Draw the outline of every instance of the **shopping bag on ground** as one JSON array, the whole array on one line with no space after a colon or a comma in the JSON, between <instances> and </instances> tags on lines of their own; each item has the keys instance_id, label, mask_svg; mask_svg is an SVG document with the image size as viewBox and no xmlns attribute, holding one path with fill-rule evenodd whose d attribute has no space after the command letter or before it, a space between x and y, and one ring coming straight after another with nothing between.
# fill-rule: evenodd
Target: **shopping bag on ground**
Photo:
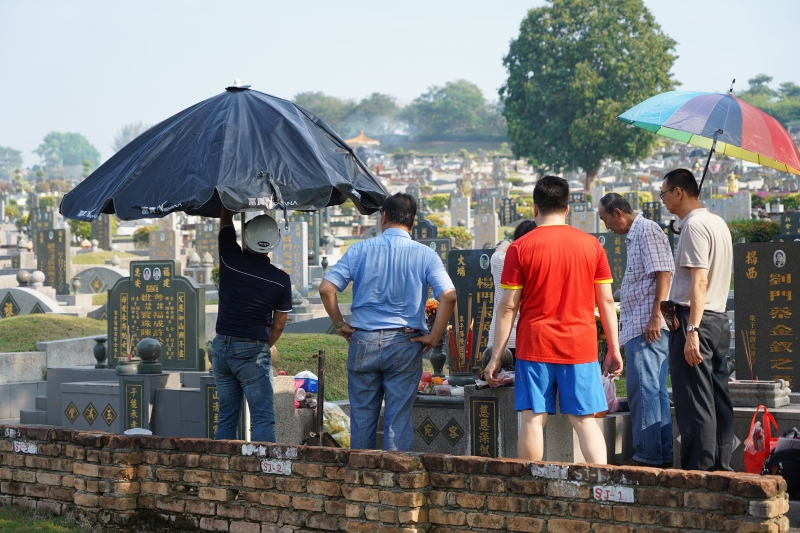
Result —
<instances>
[{"instance_id":1,"label":"shopping bag on ground","mask_svg":"<svg viewBox=\"0 0 800 533\"><path fill-rule=\"evenodd\" d=\"M744 465L746 473L761 474L766 460L777 444L780 433L777 423L765 406L759 405L756 410L751 421L751 424L745 444L744 453ZM760 421L755 420L760 410L764 411ZM776 438L772 437L772 428L774 427Z\"/></svg>"}]
</instances>

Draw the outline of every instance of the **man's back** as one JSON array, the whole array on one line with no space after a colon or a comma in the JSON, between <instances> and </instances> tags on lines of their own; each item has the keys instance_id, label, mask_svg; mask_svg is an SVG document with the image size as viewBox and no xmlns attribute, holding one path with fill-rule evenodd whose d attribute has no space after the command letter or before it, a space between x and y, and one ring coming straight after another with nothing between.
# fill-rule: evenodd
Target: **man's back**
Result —
<instances>
[{"instance_id":1,"label":"man's back","mask_svg":"<svg viewBox=\"0 0 800 533\"><path fill-rule=\"evenodd\" d=\"M540 362L578 364L597 361L597 334L594 311L595 303L594 284L599 283L610 283L612 275L605 254L597 239L581 231L566 225L539 226L514 244L508 249L501 287L522 290L517 337L517 358Z\"/></svg>"},{"instance_id":2,"label":"man's back","mask_svg":"<svg viewBox=\"0 0 800 533\"><path fill-rule=\"evenodd\" d=\"M428 247L411 240L407 232L396 229L388 229L380 236L353 245L325 277L342 291L352 279L353 285L353 302L351 306L352 324L354 328L370 330L388 329L406 326L425 331L424 310L428 284L432 285L435 297L452 285L438 255Z\"/></svg>"}]
</instances>

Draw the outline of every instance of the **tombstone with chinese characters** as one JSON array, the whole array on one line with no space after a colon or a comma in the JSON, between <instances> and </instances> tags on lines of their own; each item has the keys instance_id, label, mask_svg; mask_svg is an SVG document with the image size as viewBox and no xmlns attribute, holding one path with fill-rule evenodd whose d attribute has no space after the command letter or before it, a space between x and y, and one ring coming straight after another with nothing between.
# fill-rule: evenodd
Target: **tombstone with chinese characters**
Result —
<instances>
[{"instance_id":1,"label":"tombstone with chinese characters","mask_svg":"<svg viewBox=\"0 0 800 533\"><path fill-rule=\"evenodd\" d=\"M568 202L570 206L574 204L586 204L586 193L582 191L578 192L573 192L569 194Z\"/></svg>"},{"instance_id":2,"label":"tombstone with chinese characters","mask_svg":"<svg viewBox=\"0 0 800 533\"><path fill-rule=\"evenodd\" d=\"M510 226L513 222L517 220L517 213L516 208L517 200L514 198L502 198L500 205L500 222L501 226Z\"/></svg>"},{"instance_id":3,"label":"tombstone with chinese characters","mask_svg":"<svg viewBox=\"0 0 800 533\"><path fill-rule=\"evenodd\" d=\"M113 241L113 220L111 215L101 214L91 222L92 238L98 240L98 246L101 250L110 251Z\"/></svg>"},{"instance_id":4,"label":"tombstone with chinese characters","mask_svg":"<svg viewBox=\"0 0 800 533\"><path fill-rule=\"evenodd\" d=\"M661 222L661 202L642 202L642 214L643 218L659 223Z\"/></svg>"},{"instance_id":5,"label":"tombstone with chinese characters","mask_svg":"<svg viewBox=\"0 0 800 533\"><path fill-rule=\"evenodd\" d=\"M418 212L416 224L411 228L411 238L416 241L423 239L435 239L438 233L438 229L431 221L427 220Z\"/></svg>"},{"instance_id":6,"label":"tombstone with chinese characters","mask_svg":"<svg viewBox=\"0 0 800 533\"><path fill-rule=\"evenodd\" d=\"M582 203L571 205L568 217L568 224L573 227L587 233L597 233L599 229L599 216L598 212L591 208L589 203Z\"/></svg>"},{"instance_id":7,"label":"tombstone with chinese characters","mask_svg":"<svg viewBox=\"0 0 800 533\"><path fill-rule=\"evenodd\" d=\"M70 247L70 237L68 229L51 229L36 232L36 248L37 268L45 273L45 285L55 288L57 295L70 295L71 254Z\"/></svg>"},{"instance_id":8,"label":"tombstone with chinese characters","mask_svg":"<svg viewBox=\"0 0 800 533\"><path fill-rule=\"evenodd\" d=\"M308 278L308 226L306 222L289 222L289 231L284 233L284 224L280 221L279 226L284 234L280 244L273 252L273 263L280 265L285 272L289 274L293 287L303 294L307 294Z\"/></svg>"},{"instance_id":9,"label":"tombstone with chinese characters","mask_svg":"<svg viewBox=\"0 0 800 533\"><path fill-rule=\"evenodd\" d=\"M640 209L639 198L639 194L635 191L631 191L633 192L628 192L624 193L624 197L635 211Z\"/></svg>"},{"instance_id":10,"label":"tombstone with chinese characters","mask_svg":"<svg viewBox=\"0 0 800 533\"><path fill-rule=\"evenodd\" d=\"M734 294L736 315L735 332L736 375L739 380L786 380L794 391L795 379L800 383L800 362L797 358L797 348L800 344L800 327L797 322L800 311L798 292L794 288L800 281L800 242L738 243L734 247Z\"/></svg>"},{"instance_id":11,"label":"tombstone with chinese characters","mask_svg":"<svg viewBox=\"0 0 800 533\"><path fill-rule=\"evenodd\" d=\"M34 242L38 242L37 235L43 231L48 231L56 228L55 218L56 214L51 207L36 207L30 209L29 216L31 231L31 236Z\"/></svg>"},{"instance_id":12,"label":"tombstone with chinese characters","mask_svg":"<svg viewBox=\"0 0 800 533\"><path fill-rule=\"evenodd\" d=\"M178 232L174 230L164 230L158 229L150 232L149 239L150 237L149 257L152 260L167 261L180 261L180 245Z\"/></svg>"},{"instance_id":13,"label":"tombstone with chinese characters","mask_svg":"<svg viewBox=\"0 0 800 533\"><path fill-rule=\"evenodd\" d=\"M494 248L498 241L498 237L499 221L496 213L492 212L491 213L479 214L475 216L475 223L473 229L474 243L474 247L479 249L484 248Z\"/></svg>"},{"instance_id":14,"label":"tombstone with chinese characters","mask_svg":"<svg viewBox=\"0 0 800 533\"><path fill-rule=\"evenodd\" d=\"M321 261L320 247L321 229L321 211L310 212L294 211L289 218L289 222L306 222L308 235L308 265L319 266ZM380 223L380 215L378 221Z\"/></svg>"},{"instance_id":15,"label":"tombstone with chinese characters","mask_svg":"<svg viewBox=\"0 0 800 533\"><path fill-rule=\"evenodd\" d=\"M780 216L780 235L792 236L796 235L800 235L800 212L793 213L785 213Z\"/></svg>"},{"instance_id":16,"label":"tombstone with chinese characters","mask_svg":"<svg viewBox=\"0 0 800 533\"><path fill-rule=\"evenodd\" d=\"M452 242L454 238L450 237L444 237L446 238L426 239L417 239L418 242L429 247L439 255L442 260L446 268L447 266L447 257L453 246Z\"/></svg>"},{"instance_id":17,"label":"tombstone with chinese characters","mask_svg":"<svg viewBox=\"0 0 800 533\"><path fill-rule=\"evenodd\" d=\"M181 275L180 263L173 261L133 261L130 266L130 276L118 281L108 294L108 365L114 368L120 359L127 358L128 332L133 357L138 343L142 338L154 338L162 345L162 352L159 361L165 370L205 370L205 292L194 279Z\"/></svg>"},{"instance_id":18,"label":"tombstone with chinese characters","mask_svg":"<svg viewBox=\"0 0 800 533\"><path fill-rule=\"evenodd\" d=\"M411 183L407 188L406 193L410 195L416 199L418 203L421 196L421 192L420 187L415 183Z\"/></svg>"},{"instance_id":19,"label":"tombstone with chinese characters","mask_svg":"<svg viewBox=\"0 0 800 533\"><path fill-rule=\"evenodd\" d=\"M218 245L219 223L219 219L207 218L199 218L195 226L195 241L194 246L198 254L202 257L205 253L209 253L213 259L213 266L219 266L219 249Z\"/></svg>"},{"instance_id":20,"label":"tombstone with chinese characters","mask_svg":"<svg viewBox=\"0 0 800 533\"><path fill-rule=\"evenodd\" d=\"M613 280L612 283L612 291L615 292L619 290L622 282L627 264L627 248L624 236L611 233L595 233L594 235L603 247L607 256L608 262L611 268Z\"/></svg>"},{"instance_id":21,"label":"tombstone with chinese characters","mask_svg":"<svg viewBox=\"0 0 800 533\"><path fill-rule=\"evenodd\" d=\"M451 221L451 225L456 228L462 221L466 230L469 232L472 226L471 222L470 207L470 198L467 197L451 195L450 201Z\"/></svg>"}]
</instances>

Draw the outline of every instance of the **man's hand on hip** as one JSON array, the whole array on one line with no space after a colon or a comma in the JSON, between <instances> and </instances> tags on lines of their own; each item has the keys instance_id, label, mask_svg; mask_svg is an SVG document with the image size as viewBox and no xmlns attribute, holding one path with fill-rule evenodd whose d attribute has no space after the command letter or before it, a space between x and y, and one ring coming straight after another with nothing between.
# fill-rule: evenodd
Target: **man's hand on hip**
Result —
<instances>
[{"instance_id":1,"label":"man's hand on hip","mask_svg":"<svg viewBox=\"0 0 800 533\"><path fill-rule=\"evenodd\" d=\"M424 345L423 353L427 353L429 351L438 344L441 338L434 338L430 332L428 334L410 339L411 342L415 342L420 343Z\"/></svg>"},{"instance_id":2,"label":"man's hand on hip","mask_svg":"<svg viewBox=\"0 0 800 533\"><path fill-rule=\"evenodd\" d=\"M647 343L652 343L659 340L661 337L661 326L662 318L660 314L658 316L652 315L651 316L645 329L645 339Z\"/></svg>"},{"instance_id":3,"label":"man's hand on hip","mask_svg":"<svg viewBox=\"0 0 800 533\"><path fill-rule=\"evenodd\" d=\"M337 329L337 333L346 339L349 344L352 334L357 330L345 322L341 327Z\"/></svg>"}]
</instances>

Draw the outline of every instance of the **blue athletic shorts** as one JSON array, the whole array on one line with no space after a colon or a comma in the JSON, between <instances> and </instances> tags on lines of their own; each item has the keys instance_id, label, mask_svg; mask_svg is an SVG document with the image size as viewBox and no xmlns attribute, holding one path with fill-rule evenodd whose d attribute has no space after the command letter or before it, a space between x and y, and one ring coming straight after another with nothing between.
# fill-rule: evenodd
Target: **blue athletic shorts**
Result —
<instances>
[{"instance_id":1,"label":"blue athletic shorts","mask_svg":"<svg viewBox=\"0 0 800 533\"><path fill-rule=\"evenodd\" d=\"M535 362L517 359L515 370L515 407L516 411L531 410L535 413L543 413L556 414L556 394L558 394L560 413L583 416L607 410L607 404L601 383L599 363L595 362L582 364L562 364Z\"/></svg>"}]
</instances>

